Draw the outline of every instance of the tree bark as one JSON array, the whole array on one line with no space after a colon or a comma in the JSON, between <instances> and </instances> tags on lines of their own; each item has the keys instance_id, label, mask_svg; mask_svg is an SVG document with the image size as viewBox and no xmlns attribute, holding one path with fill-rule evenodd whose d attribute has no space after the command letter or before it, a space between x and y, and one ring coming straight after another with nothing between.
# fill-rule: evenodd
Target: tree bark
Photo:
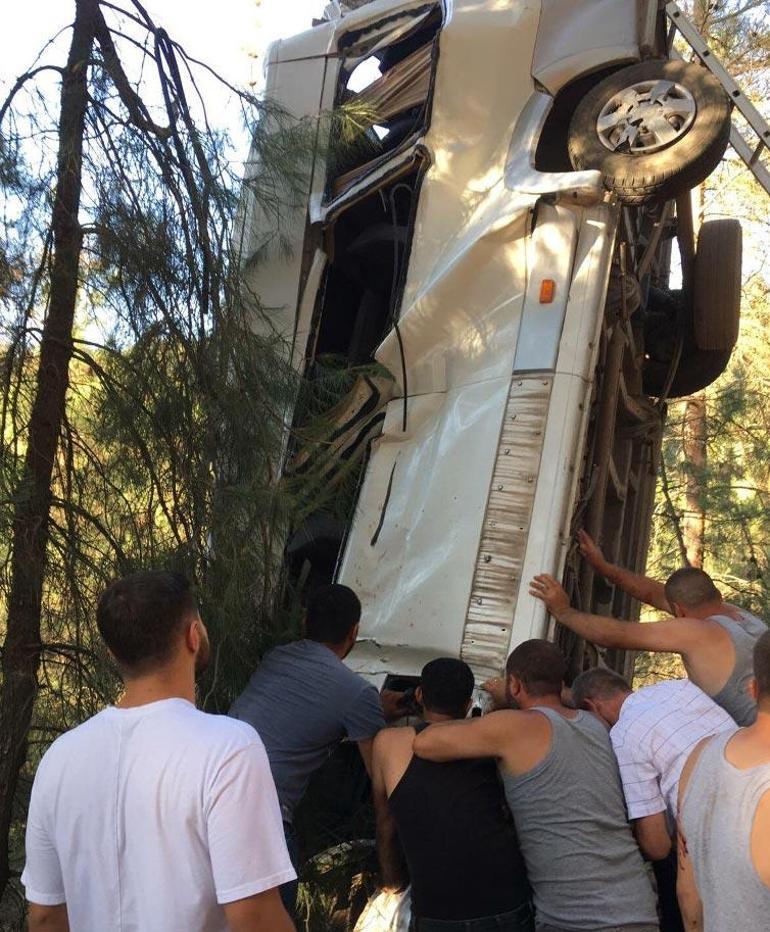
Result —
<instances>
[{"instance_id":1,"label":"tree bark","mask_svg":"<svg viewBox=\"0 0 770 932\"><path fill-rule=\"evenodd\" d=\"M704 496L705 475L707 463L707 423L706 398L704 392L686 399L683 429L683 449L685 460L685 510L683 522L683 536L688 560L691 566L703 568L705 521Z\"/></svg>"},{"instance_id":2,"label":"tree bark","mask_svg":"<svg viewBox=\"0 0 770 932\"><path fill-rule=\"evenodd\" d=\"M88 100L87 87L88 70L94 38L95 16L98 0L76 0L76 14L67 64L63 74L60 103L56 186L54 193L51 222L53 249L48 310L42 330L35 394L30 416L21 484L17 490L12 531L11 575L6 634L2 654L2 679L0 697L0 895L5 888L9 878L8 841L18 778L25 761L41 651L41 611L52 493L51 482L69 382L69 365L73 349L73 326L78 287L82 232L78 218L82 185L82 150Z\"/></svg>"}]
</instances>

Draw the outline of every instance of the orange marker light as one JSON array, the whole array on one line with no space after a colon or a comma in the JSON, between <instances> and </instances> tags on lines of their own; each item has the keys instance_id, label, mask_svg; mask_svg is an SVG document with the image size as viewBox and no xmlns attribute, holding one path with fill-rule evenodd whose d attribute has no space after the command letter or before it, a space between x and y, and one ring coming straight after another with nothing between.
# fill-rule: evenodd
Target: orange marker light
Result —
<instances>
[{"instance_id":1,"label":"orange marker light","mask_svg":"<svg viewBox=\"0 0 770 932\"><path fill-rule=\"evenodd\" d=\"M548 304L553 303L555 291L555 281L551 279L543 279L540 288L539 302L542 304Z\"/></svg>"}]
</instances>

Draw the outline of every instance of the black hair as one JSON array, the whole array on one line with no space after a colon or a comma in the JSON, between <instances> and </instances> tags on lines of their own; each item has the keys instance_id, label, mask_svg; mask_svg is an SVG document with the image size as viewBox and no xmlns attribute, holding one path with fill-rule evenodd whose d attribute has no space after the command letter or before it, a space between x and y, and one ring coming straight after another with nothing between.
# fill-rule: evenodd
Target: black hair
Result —
<instances>
[{"instance_id":1,"label":"black hair","mask_svg":"<svg viewBox=\"0 0 770 932\"><path fill-rule=\"evenodd\" d=\"M184 622L195 617L198 611L189 581L181 574L167 571L145 571L132 574L111 584L102 595L98 603L96 615L98 629L124 676L141 675L163 665L170 659Z\"/></svg>"},{"instance_id":2,"label":"black hair","mask_svg":"<svg viewBox=\"0 0 770 932\"><path fill-rule=\"evenodd\" d=\"M468 664L461 660L453 658L439 658L429 662L422 670L420 682L424 707L428 711L450 716L454 718L461 718L465 716L468 702L471 697L474 686L474 676Z\"/></svg>"},{"instance_id":3,"label":"black hair","mask_svg":"<svg viewBox=\"0 0 770 932\"><path fill-rule=\"evenodd\" d=\"M305 625L307 638L325 644L338 645L343 643L360 620L361 612L361 603L351 588L340 584L328 584L320 587L313 592L307 603Z\"/></svg>"},{"instance_id":4,"label":"black hair","mask_svg":"<svg viewBox=\"0 0 770 932\"><path fill-rule=\"evenodd\" d=\"M618 673L606 667L596 667L580 674L574 681L572 685L572 698L576 708L586 708L586 700L605 699L611 698L619 693L628 693L632 691L627 681Z\"/></svg>"},{"instance_id":5,"label":"black hair","mask_svg":"<svg viewBox=\"0 0 770 932\"><path fill-rule=\"evenodd\" d=\"M514 649L507 661L506 670L508 676L515 676L521 681L530 696L535 697L555 695L559 697L566 672L566 662L559 648L554 644L543 639L532 639L524 642Z\"/></svg>"},{"instance_id":6,"label":"black hair","mask_svg":"<svg viewBox=\"0 0 770 932\"><path fill-rule=\"evenodd\" d=\"M673 609L673 602L688 608L695 608L712 602L721 600L721 595L710 576L701 569L692 566L682 568L676 571L669 577L664 586L666 597Z\"/></svg>"}]
</instances>

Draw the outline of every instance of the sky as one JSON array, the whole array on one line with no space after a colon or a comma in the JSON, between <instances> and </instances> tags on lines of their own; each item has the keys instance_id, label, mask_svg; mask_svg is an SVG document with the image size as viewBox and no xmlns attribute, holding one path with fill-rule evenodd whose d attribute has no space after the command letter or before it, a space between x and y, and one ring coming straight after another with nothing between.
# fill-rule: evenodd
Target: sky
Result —
<instances>
[{"instance_id":1,"label":"sky","mask_svg":"<svg viewBox=\"0 0 770 932\"><path fill-rule=\"evenodd\" d=\"M313 16L320 18L327 0L215 0L143 0L143 4L156 23L163 26L172 38L183 46L189 54L207 62L233 84L260 87L265 50L270 41L310 28ZM0 31L0 101L4 98L10 84L29 67L40 49L49 38L73 20L75 5L73 0L4 0L3 27ZM117 0L127 9L131 0Z\"/></svg>"}]
</instances>

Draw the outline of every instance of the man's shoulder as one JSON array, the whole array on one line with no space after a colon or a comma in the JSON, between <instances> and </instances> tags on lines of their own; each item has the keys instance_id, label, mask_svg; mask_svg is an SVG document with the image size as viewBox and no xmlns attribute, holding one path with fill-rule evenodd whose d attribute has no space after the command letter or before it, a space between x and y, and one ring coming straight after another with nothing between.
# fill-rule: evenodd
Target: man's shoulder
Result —
<instances>
[{"instance_id":1,"label":"man's shoulder","mask_svg":"<svg viewBox=\"0 0 770 932\"><path fill-rule=\"evenodd\" d=\"M47 750L43 759L51 759L61 754L65 754L79 745L90 742L108 725L108 709L104 709L83 722L58 736L51 744Z\"/></svg>"},{"instance_id":2,"label":"man's shoulder","mask_svg":"<svg viewBox=\"0 0 770 932\"><path fill-rule=\"evenodd\" d=\"M641 687L632 694L624 705L621 711L621 720L625 714L628 718L653 708L663 714L672 710L684 710L694 704L701 706L710 707L714 705L713 700L698 686L688 678L677 678L679 679L664 680Z\"/></svg>"},{"instance_id":3,"label":"man's shoulder","mask_svg":"<svg viewBox=\"0 0 770 932\"><path fill-rule=\"evenodd\" d=\"M196 741L203 741L234 753L255 743L261 745L261 740L257 732L252 725L245 721L233 718L228 715L207 713L196 708L191 708L184 717L183 729L196 736Z\"/></svg>"},{"instance_id":4,"label":"man's shoulder","mask_svg":"<svg viewBox=\"0 0 770 932\"><path fill-rule=\"evenodd\" d=\"M401 745L412 744L417 733L415 728L410 725L397 725L385 727L381 729L374 738L374 747L375 753L380 753L387 754L389 750L397 747Z\"/></svg>"}]
</instances>

